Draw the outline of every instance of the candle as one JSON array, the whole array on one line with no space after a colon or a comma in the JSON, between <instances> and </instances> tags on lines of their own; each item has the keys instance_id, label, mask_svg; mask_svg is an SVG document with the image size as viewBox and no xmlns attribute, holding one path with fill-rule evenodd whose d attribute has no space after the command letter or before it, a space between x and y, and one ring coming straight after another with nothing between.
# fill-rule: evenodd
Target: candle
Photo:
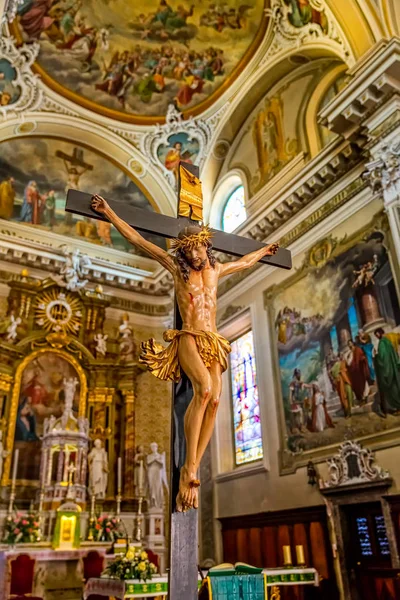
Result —
<instances>
[{"instance_id":1,"label":"candle","mask_svg":"<svg viewBox=\"0 0 400 600\"><path fill-rule=\"evenodd\" d=\"M296 545L296 553L297 565L300 566L305 566L305 558L303 545Z\"/></svg>"},{"instance_id":2,"label":"candle","mask_svg":"<svg viewBox=\"0 0 400 600\"><path fill-rule=\"evenodd\" d=\"M284 566L292 566L291 549L292 548L288 545L284 545L283 548L283 552Z\"/></svg>"},{"instance_id":3,"label":"candle","mask_svg":"<svg viewBox=\"0 0 400 600\"><path fill-rule=\"evenodd\" d=\"M14 453L13 465L12 478L12 484L15 485L17 474L18 463L19 457L19 449L16 449Z\"/></svg>"},{"instance_id":4,"label":"candle","mask_svg":"<svg viewBox=\"0 0 400 600\"><path fill-rule=\"evenodd\" d=\"M122 458L120 457L118 457L118 476L117 483L118 493L119 495L122 489Z\"/></svg>"},{"instance_id":5,"label":"candle","mask_svg":"<svg viewBox=\"0 0 400 600\"><path fill-rule=\"evenodd\" d=\"M143 490L144 484L144 469L143 460L140 460L139 472L138 485L140 492Z\"/></svg>"}]
</instances>

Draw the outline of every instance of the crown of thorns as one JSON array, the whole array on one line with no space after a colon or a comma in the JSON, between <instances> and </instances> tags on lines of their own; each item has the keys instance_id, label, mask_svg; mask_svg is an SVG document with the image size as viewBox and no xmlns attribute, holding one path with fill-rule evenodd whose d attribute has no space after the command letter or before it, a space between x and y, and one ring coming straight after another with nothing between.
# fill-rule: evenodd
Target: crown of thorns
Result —
<instances>
[{"instance_id":1,"label":"crown of thorns","mask_svg":"<svg viewBox=\"0 0 400 600\"><path fill-rule=\"evenodd\" d=\"M208 225L202 226L201 230L197 233L184 236L181 238L174 238L171 243L171 248L175 251L182 249L185 251L190 250L200 245L206 245L211 239L213 235Z\"/></svg>"}]
</instances>

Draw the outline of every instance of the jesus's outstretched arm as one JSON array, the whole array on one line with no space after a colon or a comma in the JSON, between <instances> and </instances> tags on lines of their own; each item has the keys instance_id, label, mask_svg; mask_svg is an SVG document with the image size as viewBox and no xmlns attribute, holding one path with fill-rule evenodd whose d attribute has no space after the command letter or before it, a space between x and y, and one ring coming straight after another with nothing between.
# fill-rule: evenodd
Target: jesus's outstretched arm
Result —
<instances>
[{"instance_id":1,"label":"jesus's outstretched arm","mask_svg":"<svg viewBox=\"0 0 400 600\"><path fill-rule=\"evenodd\" d=\"M91 207L97 212L105 216L128 241L144 251L152 258L156 260L165 268L170 272L174 273L176 267L173 258L164 250L146 239L137 231L117 215L111 208L105 199L96 194L92 197Z\"/></svg>"},{"instance_id":2,"label":"jesus's outstretched arm","mask_svg":"<svg viewBox=\"0 0 400 600\"><path fill-rule=\"evenodd\" d=\"M240 258L239 260L222 264L220 266L219 273L219 277L221 277L247 269L253 266L265 256L277 254L275 253L279 250L279 246L276 242L246 255Z\"/></svg>"}]
</instances>

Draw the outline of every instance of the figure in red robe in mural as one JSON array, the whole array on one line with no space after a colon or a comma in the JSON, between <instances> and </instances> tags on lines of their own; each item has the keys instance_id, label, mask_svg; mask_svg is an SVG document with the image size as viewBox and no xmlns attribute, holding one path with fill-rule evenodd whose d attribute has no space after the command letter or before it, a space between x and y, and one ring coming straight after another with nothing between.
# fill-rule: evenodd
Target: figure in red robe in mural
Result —
<instances>
[{"instance_id":1,"label":"figure in red robe in mural","mask_svg":"<svg viewBox=\"0 0 400 600\"><path fill-rule=\"evenodd\" d=\"M352 340L348 341L349 353L346 361L352 388L358 402L364 404L369 394L369 385L372 384L372 380L368 363L368 360L364 352L360 347L356 346Z\"/></svg>"}]
</instances>

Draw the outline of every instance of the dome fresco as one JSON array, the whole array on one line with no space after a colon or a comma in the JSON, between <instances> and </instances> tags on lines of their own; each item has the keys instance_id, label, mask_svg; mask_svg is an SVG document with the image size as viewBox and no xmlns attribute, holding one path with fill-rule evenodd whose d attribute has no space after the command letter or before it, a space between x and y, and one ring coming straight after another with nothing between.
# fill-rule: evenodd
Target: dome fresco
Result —
<instances>
[{"instance_id":1,"label":"dome fresco","mask_svg":"<svg viewBox=\"0 0 400 600\"><path fill-rule=\"evenodd\" d=\"M63 0L56 2L49 0L26 0L19 8L19 13L13 27L15 36L21 41L40 43L40 51L35 67L45 83L58 92L86 107L111 117L128 121L146 122L164 117L169 104L173 104L180 110L198 113L214 102L242 71L263 38L267 23L264 0L245 3L241 0L232 0L191 4L180 0L149 0L135 3L122 0Z\"/></svg>"}]
</instances>

